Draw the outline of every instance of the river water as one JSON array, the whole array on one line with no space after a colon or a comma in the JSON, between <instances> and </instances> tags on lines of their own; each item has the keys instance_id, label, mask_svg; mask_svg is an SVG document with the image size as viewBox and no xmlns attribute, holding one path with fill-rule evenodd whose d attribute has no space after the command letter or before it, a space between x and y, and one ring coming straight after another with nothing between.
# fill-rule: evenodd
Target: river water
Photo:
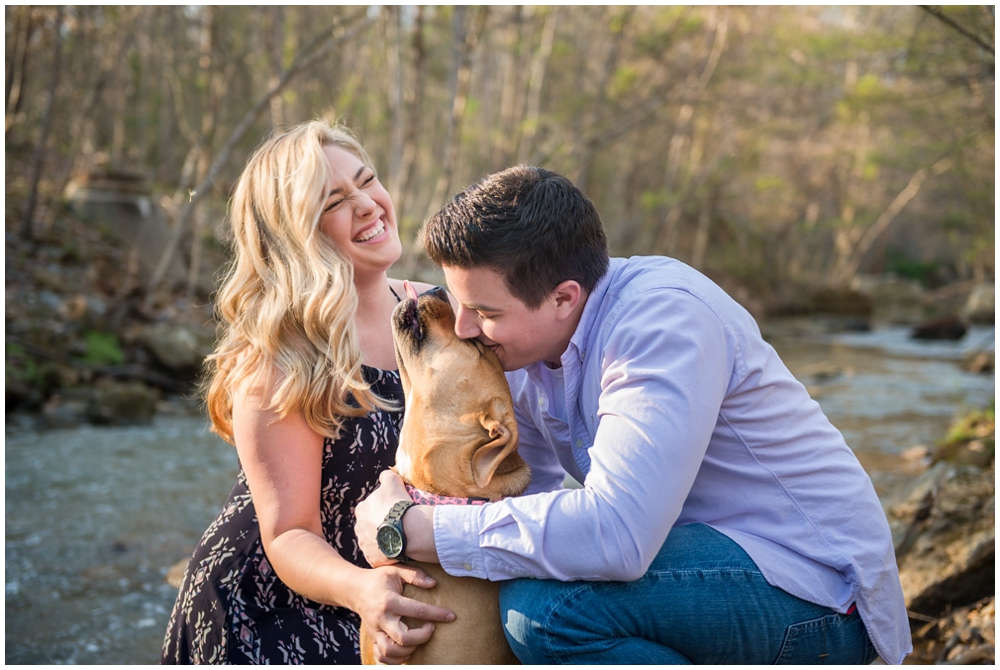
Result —
<instances>
[{"instance_id":1,"label":"river water","mask_svg":"<svg viewBox=\"0 0 1000 670\"><path fill-rule=\"evenodd\" d=\"M10 419L5 430L5 489L6 663L155 664L176 590L164 581L168 568L188 555L226 497L237 473L235 450L208 432L204 418L179 415L158 415L152 426L120 428L87 427L39 431ZM777 337L772 341L790 368L807 387L851 444L883 497L922 469L913 446L934 444L959 412L988 405L995 396L994 376L963 373L956 362L971 349L994 349L994 328L976 328L959 343L914 344L902 328L841 336Z\"/></svg>"}]
</instances>

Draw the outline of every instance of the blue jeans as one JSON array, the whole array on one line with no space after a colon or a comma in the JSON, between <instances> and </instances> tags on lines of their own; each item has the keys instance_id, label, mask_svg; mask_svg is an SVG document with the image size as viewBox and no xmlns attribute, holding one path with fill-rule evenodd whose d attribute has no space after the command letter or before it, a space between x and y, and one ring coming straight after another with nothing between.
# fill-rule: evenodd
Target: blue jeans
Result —
<instances>
[{"instance_id":1,"label":"blue jeans","mask_svg":"<svg viewBox=\"0 0 1000 670\"><path fill-rule=\"evenodd\" d=\"M768 584L748 555L732 540L702 523L673 528L646 574L634 582L561 582L553 580L520 579L502 583L500 605L507 638L519 659L525 664L869 664L877 657L858 612L846 616L800 599Z\"/></svg>"}]
</instances>

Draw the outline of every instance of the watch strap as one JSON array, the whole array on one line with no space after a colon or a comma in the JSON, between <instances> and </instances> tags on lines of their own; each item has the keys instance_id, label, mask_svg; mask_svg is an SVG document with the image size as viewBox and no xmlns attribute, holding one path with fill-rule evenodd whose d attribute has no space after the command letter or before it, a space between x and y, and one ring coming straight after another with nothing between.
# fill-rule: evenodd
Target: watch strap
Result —
<instances>
[{"instance_id":1,"label":"watch strap","mask_svg":"<svg viewBox=\"0 0 1000 670\"><path fill-rule=\"evenodd\" d=\"M406 556L406 537L402 522L403 515L411 507L418 504L411 500L401 500L394 504L383 521L383 525L391 525L397 530L401 539L401 548L400 553L396 558L404 562L409 560Z\"/></svg>"}]
</instances>

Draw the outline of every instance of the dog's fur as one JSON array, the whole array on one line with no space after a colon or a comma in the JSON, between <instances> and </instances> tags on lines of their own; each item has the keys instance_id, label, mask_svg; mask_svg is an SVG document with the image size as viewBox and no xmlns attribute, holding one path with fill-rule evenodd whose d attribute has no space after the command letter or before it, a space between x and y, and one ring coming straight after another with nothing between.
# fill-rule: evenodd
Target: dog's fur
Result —
<instances>
[{"instance_id":1,"label":"dog's fur","mask_svg":"<svg viewBox=\"0 0 1000 670\"><path fill-rule=\"evenodd\" d=\"M454 332L455 316L444 289L433 289L416 298L410 297L395 308L392 321L397 360L405 396L405 415L394 468L406 483L429 493L465 498L480 497L493 501L523 493L530 480L530 469L517 452L518 434L510 391L495 352L475 340L461 340ZM408 661L412 664L517 664L504 635L499 611L498 584L489 581L447 575L438 564L414 563L438 581L432 590L406 585L404 596L450 609L456 613L455 622L437 623L431 640L417 649ZM361 644L362 662L374 664L373 642L362 629Z\"/></svg>"}]
</instances>

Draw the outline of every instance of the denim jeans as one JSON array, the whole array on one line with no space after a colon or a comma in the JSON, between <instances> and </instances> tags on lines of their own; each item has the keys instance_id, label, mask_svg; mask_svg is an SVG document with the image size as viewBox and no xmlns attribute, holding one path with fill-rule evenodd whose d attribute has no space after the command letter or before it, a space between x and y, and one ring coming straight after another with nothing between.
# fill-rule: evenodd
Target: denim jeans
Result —
<instances>
[{"instance_id":1,"label":"denim jeans","mask_svg":"<svg viewBox=\"0 0 1000 670\"><path fill-rule=\"evenodd\" d=\"M869 664L877 657L858 612L846 616L800 599L768 584L748 555L732 540L702 523L674 528L644 577L632 582L561 582L553 580L518 579L501 584L501 611L508 640L519 659L525 664Z\"/></svg>"}]
</instances>

